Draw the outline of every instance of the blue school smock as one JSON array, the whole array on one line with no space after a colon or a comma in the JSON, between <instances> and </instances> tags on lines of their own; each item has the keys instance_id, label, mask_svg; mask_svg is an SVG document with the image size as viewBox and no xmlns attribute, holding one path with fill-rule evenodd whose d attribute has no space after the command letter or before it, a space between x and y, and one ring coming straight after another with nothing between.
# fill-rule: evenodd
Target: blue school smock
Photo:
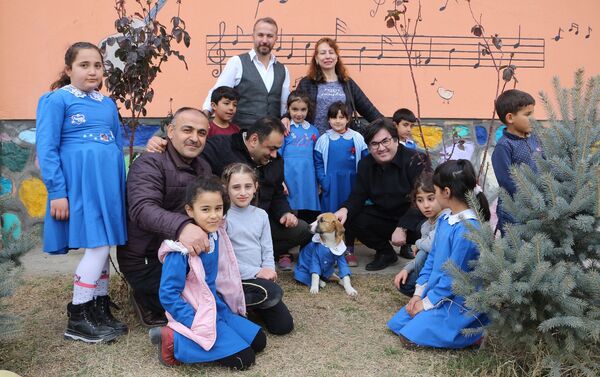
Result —
<instances>
[{"instance_id":1,"label":"blue school smock","mask_svg":"<svg viewBox=\"0 0 600 377\"><path fill-rule=\"evenodd\" d=\"M96 91L84 92L70 85L68 85L41 96L38 104L36 126L36 147L42 177L48 192L46 212L44 223L44 236L43 247L44 251L53 254L65 254L70 249L120 245L126 243L125 181L125 169L122 145L121 127L116 107L113 100ZM50 200L67 197L69 204L69 219L65 221L55 220L50 213Z\"/></svg>"},{"instance_id":2,"label":"blue school smock","mask_svg":"<svg viewBox=\"0 0 600 377\"><path fill-rule=\"evenodd\" d=\"M487 322L485 315L470 313L466 306L464 297L455 295L452 291L453 280L444 267L445 262L451 261L465 271L471 270L469 263L479 257L479 252L475 244L465 237L469 231L465 223L468 222L475 227L480 227L473 210L467 210L451 216L447 211L441 215L438 222L433 246L417 280L417 287L415 293L434 306L428 310L423 310L413 317L409 315L404 307L391 318L387 324L393 332L406 338L417 345L438 348L462 348L472 345L482 337L481 332L475 335L465 336L462 331L468 328L482 328Z\"/></svg>"},{"instance_id":3,"label":"blue school smock","mask_svg":"<svg viewBox=\"0 0 600 377\"><path fill-rule=\"evenodd\" d=\"M321 278L327 279L332 276L335 271L335 264L337 264L339 270L338 275L341 278L352 275L344 255L346 247L342 240L336 247L336 255L327 247L320 243L320 237L316 233L311 241L301 249L297 264L294 270L294 276L296 280L308 286L311 286L311 275L316 272Z\"/></svg>"},{"instance_id":4,"label":"blue school smock","mask_svg":"<svg viewBox=\"0 0 600 377\"><path fill-rule=\"evenodd\" d=\"M250 346L257 334L260 327L242 316L234 314L216 291L216 281L218 269L218 257L219 253L218 240L214 240L214 247L211 252L199 254L206 274L205 280L215 298L217 310L216 328L217 332L216 341L210 350L204 350L198 343L174 331L174 355L177 360L184 363L195 363L215 361L234 354ZM191 327L195 315L195 311L190 304L184 301L181 295L185 285L187 274L190 270L187 255L177 252L172 252L167 254L164 261L159 292L161 303L166 311L170 313L173 318L187 327Z\"/></svg>"},{"instance_id":5,"label":"blue school smock","mask_svg":"<svg viewBox=\"0 0 600 377\"><path fill-rule=\"evenodd\" d=\"M306 210L319 211L320 207L315 169L313 158L313 152L315 144L319 136L318 130L305 120L302 124L296 124L292 122L289 135L285 137L284 143L279 152L283 158L284 162L284 172L285 180L289 193L288 199L291 209L296 210Z\"/></svg>"}]
</instances>

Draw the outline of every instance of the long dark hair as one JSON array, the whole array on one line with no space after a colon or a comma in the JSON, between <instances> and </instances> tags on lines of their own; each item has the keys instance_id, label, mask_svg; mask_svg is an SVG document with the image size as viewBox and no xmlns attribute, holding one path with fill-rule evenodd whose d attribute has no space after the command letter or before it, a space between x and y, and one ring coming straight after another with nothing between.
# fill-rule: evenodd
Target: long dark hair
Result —
<instances>
[{"instance_id":1,"label":"long dark hair","mask_svg":"<svg viewBox=\"0 0 600 377\"><path fill-rule=\"evenodd\" d=\"M103 56L101 51L99 47L91 43L87 42L76 42L69 47L66 52L64 59L65 67L72 68L72 65L76 58L79 51L83 49L92 49L96 50L99 54L102 61ZM62 87L71 83L70 77L66 74L64 67L59 76L58 80L52 83L49 90L54 90ZM102 89L102 80L98 88L98 89Z\"/></svg>"},{"instance_id":2,"label":"long dark hair","mask_svg":"<svg viewBox=\"0 0 600 377\"><path fill-rule=\"evenodd\" d=\"M448 187L451 192L451 197L456 199L468 205L467 196L468 191L474 191L477 185L477 181L475 172L473 166L469 160L460 159L458 160L450 160L441 164L435 169L433 177L433 184L441 189ZM476 196L479 203L480 210L485 220L489 221L491 215L487 198L483 192L479 192Z\"/></svg>"}]
</instances>

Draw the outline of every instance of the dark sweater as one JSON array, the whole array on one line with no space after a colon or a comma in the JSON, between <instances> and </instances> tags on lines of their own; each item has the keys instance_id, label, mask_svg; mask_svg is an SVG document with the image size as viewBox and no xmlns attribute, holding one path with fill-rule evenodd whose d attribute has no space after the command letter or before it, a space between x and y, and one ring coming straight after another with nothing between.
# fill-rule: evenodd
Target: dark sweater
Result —
<instances>
[{"instance_id":1,"label":"dark sweater","mask_svg":"<svg viewBox=\"0 0 600 377\"><path fill-rule=\"evenodd\" d=\"M368 121L371 122L383 116L375 106L371 102L354 80L350 79L347 83L342 80L340 82L344 90L346 97L346 104L350 112L350 117L354 109L352 105L351 97L353 99L358 113ZM300 80L296 89L306 92L311 100L316 103L319 83L307 77L305 77ZM315 118L314 112L311 114L309 113L306 120L312 124L314 124ZM289 118L289 114L283 115Z\"/></svg>"},{"instance_id":2,"label":"dark sweater","mask_svg":"<svg viewBox=\"0 0 600 377\"><path fill-rule=\"evenodd\" d=\"M398 150L392 161L384 165L378 164L370 153L359 162L356 180L353 190L348 199L342 206L348 209L348 222L363 210L366 200L382 218L397 222L397 227L401 227L415 232L419 232L419 226L425 219L418 209L412 206L410 195L415 181L428 163L425 156L414 150L409 149L399 144Z\"/></svg>"},{"instance_id":3,"label":"dark sweater","mask_svg":"<svg viewBox=\"0 0 600 377\"><path fill-rule=\"evenodd\" d=\"M184 226L193 221L184 211L185 191L187 184L198 177L211 175L210 166L198 157L190 163L184 162L169 141L165 153L146 153L135 160L128 173L127 184L128 243L117 248L117 257L120 269L125 273L142 269L149 260L158 263L157 251L162 241L166 239L176 240Z\"/></svg>"},{"instance_id":4,"label":"dark sweater","mask_svg":"<svg viewBox=\"0 0 600 377\"><path fill-rule=\"evenodd\" d=\"M213 174L220 176L227 165L238 162L245 163L256 169L259 181L258 207L263 209L269 214L270 218L278 222L282 215L291 211L289 204L286 197L283 192L284 170L283 158L278 154L277 157L266 165L257 165L252 159L244 142L242 133L223 136L219 135L208 139L204 150L201 157L206 160L211 167Z\"/></svg>"}]
</instances>

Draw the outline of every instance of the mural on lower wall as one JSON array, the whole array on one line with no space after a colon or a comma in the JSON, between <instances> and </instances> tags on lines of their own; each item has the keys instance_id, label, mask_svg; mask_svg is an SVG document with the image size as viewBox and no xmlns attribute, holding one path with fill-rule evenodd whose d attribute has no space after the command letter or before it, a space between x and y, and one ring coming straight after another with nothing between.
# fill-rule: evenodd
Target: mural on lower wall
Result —
<instances>
[{"instance_id":1,"label":"mural on lower wall","mask_svg":"<svg viewBox=\"0 0 600 377\"><path fill-rule=\"evenodd\" d=\"M1 217L3 233L11 232L14 239L20 239L23 231L43 222L46 210L47 192L41 178L35 151L35 121L0 121L2 128L0 135L1 146L0 165L0 196L5 199ZM470 160L477 169L481 164L488 138L488 122L477 120L424 120L423 132L426 143L430 151L434 166L448 158L455 159L464 158ZM490 150L488 151L484 167L486 174L481 184L491 203L497 196L498 186L491 165L491 154L496 141L501 137L503 127L496 126L493 131ZM148 125L139 127L134 142L135 147L143 147L159 126ZM423 148L417 128L413 129L413 137L419 148ZM128 148L123 152L128 153Z\"/></svg>"}]
</instances>

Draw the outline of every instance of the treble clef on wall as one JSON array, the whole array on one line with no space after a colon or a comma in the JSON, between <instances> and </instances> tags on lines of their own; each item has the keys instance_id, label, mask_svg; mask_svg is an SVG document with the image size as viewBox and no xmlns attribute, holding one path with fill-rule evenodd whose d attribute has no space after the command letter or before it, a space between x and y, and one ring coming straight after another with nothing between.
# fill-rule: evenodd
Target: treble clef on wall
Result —
<instances>
[{"instance_id":1,"label":"treble clef on wall","mask_svg":"<svg viewBox=\"0 0 600 377\"><path fill-rule=\"evenodd\" d=\"M220 66L212 71L212 76L216 78L222 73L223 63L227 57L226 51L222 47L222 40L225 34L226 28L226 24L223 20L219 24L219 34L218 39L211 47L208 52L208 57L211 62Z\"/></svg>"}]
</instances>

